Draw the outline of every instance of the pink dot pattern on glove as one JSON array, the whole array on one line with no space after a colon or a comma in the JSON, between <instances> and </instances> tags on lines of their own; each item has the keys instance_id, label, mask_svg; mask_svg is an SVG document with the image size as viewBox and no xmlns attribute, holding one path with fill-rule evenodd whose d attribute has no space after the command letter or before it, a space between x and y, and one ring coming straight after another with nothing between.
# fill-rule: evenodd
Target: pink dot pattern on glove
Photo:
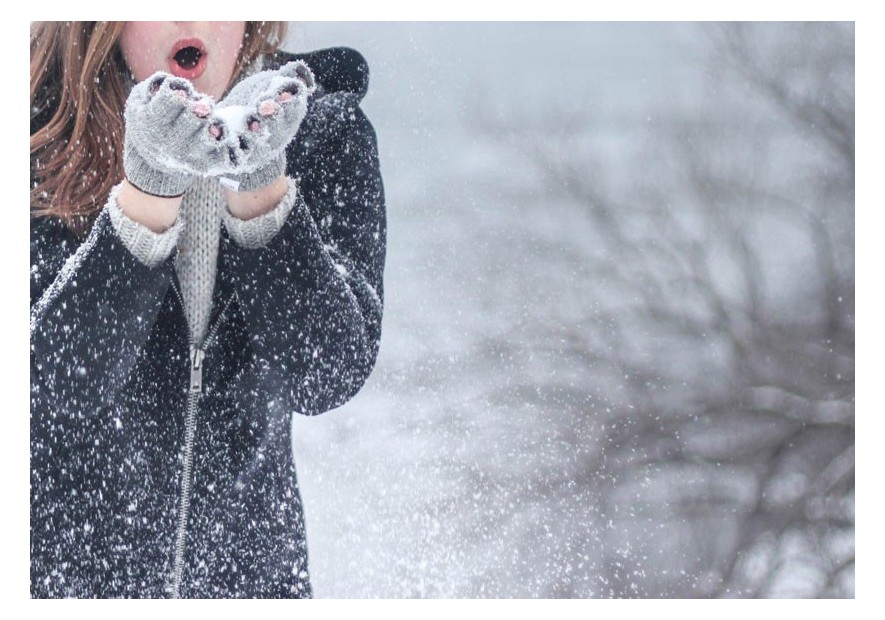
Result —
<instances>
[{"instance_id":1,"label":"pink dot pattern on glove","mask_svg":"<svg viewBox=\"0 0 885 620\"><path fill-rule=\"evenodd\" d=\"M195 104L193 108L194 113L199 117L204 118L208 116L211 112L211 108L206 102L202 102L202 101Z\"/></svg>"},{"instance_id":2,"label":"pink dot pattern on glove","mask_svg":"<svg viewBox=\"0 0 885 620\"><path fill-rule=\"evenodd\" d=\"M276 110L276 105L272 100L267 100L260 103L258 109L258 110L261 115L265 116L269 116L273 114Z\"/></svg>"}]
</instances>

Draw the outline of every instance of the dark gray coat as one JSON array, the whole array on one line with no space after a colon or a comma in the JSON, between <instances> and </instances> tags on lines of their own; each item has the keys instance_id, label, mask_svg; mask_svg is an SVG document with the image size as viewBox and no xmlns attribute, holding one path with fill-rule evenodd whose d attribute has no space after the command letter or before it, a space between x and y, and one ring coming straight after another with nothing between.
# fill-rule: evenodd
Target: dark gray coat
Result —
<instances>
[{"instance_id":1,"label":"dark gray coat","mask_svg":"<svg viewBox=\"0 0 885 620\"><path fill-rule=\"evenodd\" d=\"M337 47L308 54L278 54L275 66L300 57L313 69L319 86L297 137L287 150L287 174L300 182L299 199L281 230L264 248L249 250L235 244L222 226L212 318L203 353L192 348L172 257L153 269L142 264L120 243L105 211L96 219L86 240L80 240L56 218L31 218L31 593L33 597L311 597L303 512L291 451L290 425L293 412L314 416L342 405L358 392L375 365L381 333L386 232L385 205L374 130L358 105L369 83L366 63L356 51Z\"/></svg>"}]
</instances>

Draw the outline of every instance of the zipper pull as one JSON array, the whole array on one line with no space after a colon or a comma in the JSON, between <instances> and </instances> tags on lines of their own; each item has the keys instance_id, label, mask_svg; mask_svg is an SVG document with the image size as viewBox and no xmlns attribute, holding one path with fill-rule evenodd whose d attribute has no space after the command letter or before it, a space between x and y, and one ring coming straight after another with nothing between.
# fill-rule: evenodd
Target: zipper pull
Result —
<instances>
[{"instance_id":1,"label":"zipper pull","mask_svg":"<svg viewBox=\"0 0 885 620\"><path fill-rule=\"evenodd\" d=\"M190 369L190 390L200 392L202 389L202 364L204 356L204 351L198 347L191 346L190 351L191 366Z\"/></svg>"}]
</instances>

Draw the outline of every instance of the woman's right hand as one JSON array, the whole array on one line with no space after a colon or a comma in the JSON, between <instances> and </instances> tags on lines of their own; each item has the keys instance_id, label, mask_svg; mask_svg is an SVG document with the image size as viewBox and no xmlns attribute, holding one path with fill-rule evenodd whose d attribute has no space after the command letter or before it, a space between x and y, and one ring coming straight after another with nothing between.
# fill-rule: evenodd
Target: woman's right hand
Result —
<instances>
[{"instance_id":1,"label":"woman's right hand","mask_svg":"<svg viewBox=\"0 0 885 620\"><path fill-rule=\"evenodd\" d=\"M189 81L164 72L157 72L133 87L125 106L124 172L129 183L143 192L158 197L174 197L182 195L197 178L224 170L229 166L225 136L226 126L214 113L214 100L196 91Z\"/></svg>"}]
</instances>

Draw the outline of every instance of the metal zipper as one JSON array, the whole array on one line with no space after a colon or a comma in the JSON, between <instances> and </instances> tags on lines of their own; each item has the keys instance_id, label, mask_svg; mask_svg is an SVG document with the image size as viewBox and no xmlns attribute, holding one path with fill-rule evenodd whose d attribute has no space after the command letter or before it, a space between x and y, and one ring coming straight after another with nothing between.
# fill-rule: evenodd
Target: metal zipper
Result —
<instances>
[{"instance_id":1,"label":"metal zipper","mask_svg":"<svg viewBox=\"0 0 885 620\"><path fill-rule=\"evenodd\" d=\"M188 335L190 356L188 397L185 424L184 462L182 470L182 480L177 529L175 543L175 552L171 590L172 598L180 598L180 590L183 571L187 524L189 513L192 483L193 449L197 416L197 405L202 389L202 372L206 351L212 343L219 327L224 321L226 311L237 293L233 293L228 299L214 324L210 328L202 347L195 347L192 333L185 312L185 322ZM173 279L172 285L184 312L185 307L182 295Z\"/></svg>"}]
</instances>

